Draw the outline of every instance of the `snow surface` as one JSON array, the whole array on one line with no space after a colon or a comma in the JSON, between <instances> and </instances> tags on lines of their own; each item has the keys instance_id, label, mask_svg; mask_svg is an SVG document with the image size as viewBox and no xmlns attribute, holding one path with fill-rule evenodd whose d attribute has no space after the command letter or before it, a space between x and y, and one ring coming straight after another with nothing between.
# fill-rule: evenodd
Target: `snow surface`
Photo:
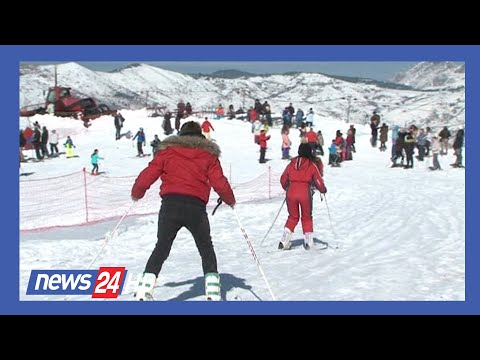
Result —
<instances>
[{"instance_id":1,"label":"snow surface","mask_svg":"<svg viewBox=\"0 0 480 360\"><path fill-rule=\"evenodd\" d=\"M431 158L421 163L415 159L415 169L390 168L390 138L385 153L369 145L370 130L368 126L357 125L355 158L338 168L327 167L328 158L324 155L325 173L324 179L328 190L326 201L321 201L318 192L314 195L313 220L317 249L309 252L303 249L301 222L293 235L293 249L288 251L276 250L288 214L285 205L262 246L260 242L273 222L283 200L282 191L278 181L271 185L277 190L271 199L239 202L234 210L223 204L212 217L212 205L207 207L211 224L211 231L221 275L223 296L226 300L267 301L272 299L236 219L235 212L252 245L277 301L293 300L330 301L412 300L465 301L465 171L448 166L454 159L452 151L440 158L442 171L430 171ZM151 215L125 217L115 233L111 233L131 204L129 191L137 174L146 166L150 158L136 158L136 149L126 137L116 142L112 116L106 116L95 120L88 130L77 120L38 115L30 119L20 118L20 127L37 120L51 130L56 128L60 135L60 149L67 135L71 135L79 157L68 159L64 157L20 165L20 173L35 172L29 176L20 176L20 193L45 178L58 177L90 168L90 155L96 147L103 158L100 162L100 170L108 171L106 175L88 178L111 185L124 176L131 182L121 193L113 192L103 196L104 204L116 217L112 220L49 230L20 232L20 269L19 300L65 300L65 296L25 295L31 269L88 269L96 269L100 266L126 266L132 279L116 301L133 301L133 280L142 272L156 241L157 213L161 203L156 185L146 195L156 199L150 209ZM268 143L267 164L258 164L259 146L254 144L250 124L237 120L211 120L215 130L213 136L222 150L221 162L225 174L236 186L254 180L271 168L272 173L280 174L288 163L281 159L281 135L278 126L270 130L271 139ZM203 277L200 258L189 231L182 229L178 234L158 279L154 296L157 301L184 300L193 301L204 300ZM42 223L61 220L64 224L75 223L76 214L58 207L71 201L67 192L59 187L55 189L38 189L38 197L44 204L38 215ZM162 118L149 118L146 111L126 111L122 114L127 118L122 132L144 128L147 136L147 151L154 134L165 139L161 127ZM338 128L345 134L349 123L323 119L319 122L327 147ZM290 136L293 143L291 155L295 155L299 144L298 130L292 129ZM26 198L20 199L20 225L26 208ZM86 296L72 296L68 300L99 301ZM132 206L132 212L142 204L143 199ZM256 196L264 199L266 195L259 190ZM219 198L212 192L211 202ZM327 242L328 248L320 250Z\"/></svg>"}]
</instances>

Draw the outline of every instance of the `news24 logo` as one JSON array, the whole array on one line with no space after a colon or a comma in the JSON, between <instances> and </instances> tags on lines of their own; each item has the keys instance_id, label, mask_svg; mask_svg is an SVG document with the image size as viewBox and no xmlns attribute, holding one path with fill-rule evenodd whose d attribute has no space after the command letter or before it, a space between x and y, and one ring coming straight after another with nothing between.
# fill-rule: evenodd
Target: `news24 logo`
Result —
<instances>
[{"instance_id":1,"label":"news24 logo","mask_svg":"<svg viewBox=\"0 0 480 360\"><path fill-rule=\"evenodd\" d=\"M128 270L124 267L101 267L97 270L32 270L30 276L26 294L29 295L91 295L91 298L105 298L110 299L117 298L126 289L125 293L132 293L136 291L141 275L138 275L136 281L132 280L132 276L127 276Z\"/></svg>"}]
</instances>

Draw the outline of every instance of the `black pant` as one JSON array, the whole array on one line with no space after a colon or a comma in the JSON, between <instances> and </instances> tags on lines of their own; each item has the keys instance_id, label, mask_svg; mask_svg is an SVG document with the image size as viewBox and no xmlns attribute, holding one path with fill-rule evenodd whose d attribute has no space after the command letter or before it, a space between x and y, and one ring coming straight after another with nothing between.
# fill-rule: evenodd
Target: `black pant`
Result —
<instances>
[{"instance_id":1,"label":"black pant","mask_svg":"<svg viewBox=\"0 0 480 360\"><path fill-rule=\"evenodd\" d=\"M34 147L37 159L39 160L43 159L43 155L41 153L41 144L39 143L34 143L33 145Z\"/></svg>"},{"instance_id":2,"label":"black pant","mask_svg":"<svg viewBox=\"0 0 480 360\"><path fill-rule=\"evenodd\" d=\"M202 261L202 266L204 274L212 272L217 272L217 263L216 256L210 234L210 226L206 210L206 204L201 200L190 196L173 194L163 196L162 204L159 213L158 223L157 242L155 247L145 267L145 273L152 273L158 276L164 262L168 257L174 240L179 230L184 226L192 234L201 257Z\"/></svg>"},{"instance_id":3,"label":"black pant","mask_svg":"<svg viewBox=\"0 0 480 360\"><path fill-rule=\"evenodd\" d=\"M56 143L50 143L50 150L52 151L50 151L53 156L54 153L58 154L59 151Z\"/></svg>"},{"instance_id":4,"label":"black pant","mask_svg":"<svg viewBox=\"0 0 480 360\"><path fill-rule=\"evenodd\" d=\"M137 142L137 149L139 157L140 155L144 155L143 150L143 143L141 142Z\"/></svg>"},{"instance_id":5,"label":"black pant","mask_svg":"<svg viewBox=\"0 0 480 360\"><path fill-rule=\"evenodd\" d=\"M49 155L47 145L46 143L41 143L41 144L40 148L41 146L42 157L48 157Z\"/></svg>"},{"instance_id":6,"label":"black pant","mask_svg":"<svg viewBox=\"0 0 480 360\"><path fill-rule=\"evenodd\" d=\"M116 140L120 139L121 137L121 127L116 127L116 133L115 137L116 135Z\"/></svg>"},{"instance_id":7,"label":"black pant","mask_svg":"<svg viewBox=\"0 0 480 360\"><path fill-rule=\"evenodd\" d=\"M266 148L260 148L260 156L259 163L264 163L266 162L265 157L266 152Z\"/></svg>"},{"instance_id":8,"label":"black pant","mask_svg":"<svg viewBox=\"0 0 480 360\"><path fill-rule=\"evenodd\" d=\"M178 133L180 129L180 121L183 116L183 114L177 114L176 118L175 119L175 129L176 129Z\"/></svg>"}]
</instances>

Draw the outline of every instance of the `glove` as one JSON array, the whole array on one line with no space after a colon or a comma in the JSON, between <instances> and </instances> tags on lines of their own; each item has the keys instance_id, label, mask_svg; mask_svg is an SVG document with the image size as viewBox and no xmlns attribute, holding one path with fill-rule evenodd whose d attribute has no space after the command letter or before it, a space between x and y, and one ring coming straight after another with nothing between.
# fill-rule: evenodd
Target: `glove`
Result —
<instances>
[{"instance_id":1,"label":"glove","mask_svg":"<svg viewBox=\"0 0 480 360\"><path fill-rule=\"evenodd\" d=\"M131 199L135 202L139 200L139 199L133 196L131 196Z\"/></svg>"},{"instance_id":2,"label":"glove","mask_svg":"<svg viewBox=\"0 0 480 360\"><path fill-rule=\"evenodd\" d=\"M327 189L325 186L322 190L321 188L320 191L322 194L326 194L327 193Z\"/></svg>"},{"instance_id":3,"label":"glove","mask_svg":"<svg viewBox=\"0 0 480 360\"><path fill-rule=\"evenodd\" d=\"M229 206L230 206L233 210L236 204L235 200L232 205L231 203Z\"/></svg>"}]
</instances>

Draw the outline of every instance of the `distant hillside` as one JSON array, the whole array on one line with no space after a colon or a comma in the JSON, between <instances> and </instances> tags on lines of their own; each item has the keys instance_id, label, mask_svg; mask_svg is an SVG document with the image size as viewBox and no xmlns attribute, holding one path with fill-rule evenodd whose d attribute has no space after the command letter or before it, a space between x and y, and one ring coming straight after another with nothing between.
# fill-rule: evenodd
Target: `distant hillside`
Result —
<instances>
[{"instance_id":1,"label":"distant hillside","mask_svg":"<svg viewBox=\"0 0 480 360\"><path fill-rule=\"evenodd\" d=\"M199 73L195 74L188 74L193 77L197 79L202 77L221 78L230 79L234 79L244 77L249 78L247 77L258 76L255 74L251 73L233 69L229 69L227 70L221 70L208 74Z\"/></svg>"},{"instance_id":2,"label":"distant hillside","mask_svg":"<svg viewBox=\"0 0 480 360\"><path fill-rule=\"evenodd\" d=\"M465 88L465 64L457 62L421 62L405 72L397 74L393 77L392 81L401 84L411 86L412 88L426 90L437 90L441 89L446 90L460 90Z\"/></svg>"},{"instance_id":3,"label":"distant hillside","mask_svg":"<svg viewBox=\"0 0 480 360\"><path fill-rule=\"evenodd\" d=\"M422 75L418 72L416 76L418 80L436 78L442 68L447 70L448 79L443 78L444 88L439 81L435 81L436 88L428 87L413 89L411 84L382 82L363 78L294 72L283 74L256 75L236 70L224 70L211 74L192 76L144 64L131 64L124 68L111 72L92 71L76 63L57 64L58 85L71 87L74 95L81 97L91 97L114 108L135 109L160 105L173 110L180 100L191 102L195 111L212 111L218 105L247 108L254 105L254 100L268 101L274 113L280 113L291 102L296 109L313 108L318 118L342 120L357 123L365 123L369 118L373 110L378 110L386 123L410 123L436 125L464 122L465 92L462 82L465 77L460 68L455 68L442 64L421 67ZM45 103L45 90L54 84L55 65L35 65L29 64L20 66L20 106Z\"/></svg>"}]
</instances>

